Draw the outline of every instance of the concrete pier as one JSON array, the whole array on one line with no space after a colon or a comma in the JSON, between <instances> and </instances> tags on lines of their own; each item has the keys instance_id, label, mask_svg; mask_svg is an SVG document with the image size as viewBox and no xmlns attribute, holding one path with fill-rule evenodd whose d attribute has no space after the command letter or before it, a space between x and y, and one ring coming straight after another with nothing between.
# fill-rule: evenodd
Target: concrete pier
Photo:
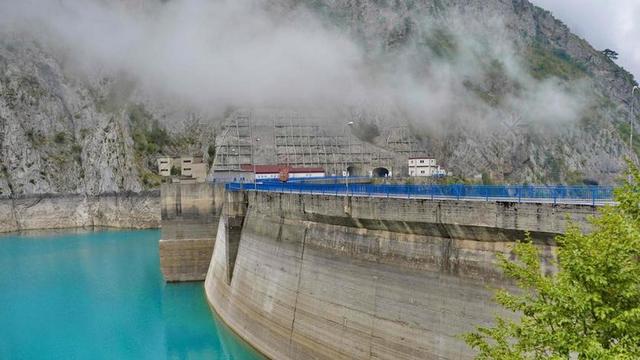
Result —
<instances>
[{"instance_id":1,"label":"concrete pier","mask_svg":"<svg viewBox=\"0 0 640 360\"><path fill-rule=\"evenodd\" d=\"M161 270L166 281L200 281L204 280L210 261L223 202L224 189L222 185L215 186L207 183L171 183L161 185L161 219L162 233L159 246Z\"/></svg>"},{"instance_id":2,"label":"concrete pier","mask_svg":"<svg viewBox=\"0 0 640 360\"><path fill-rule=\"evenodd\" d=\"M353 198L316 195L236 192L227 194L224 214L219 223L212 259L205 282L206 294L212 308L233 330L269 358L280 359L472 359L473 353L458 337L479 325L488 325L500 310L495 306L489 287L509 286L496 268L496 253L509 254L515 240L523 239L525 231L530 233L546 259L554 257L554 236L565 231L568 216L587 230L586 217L596 213L596 207L583 205L521 204L502 202L471 202L446 200Z\"/></svg>"}]
</instances>

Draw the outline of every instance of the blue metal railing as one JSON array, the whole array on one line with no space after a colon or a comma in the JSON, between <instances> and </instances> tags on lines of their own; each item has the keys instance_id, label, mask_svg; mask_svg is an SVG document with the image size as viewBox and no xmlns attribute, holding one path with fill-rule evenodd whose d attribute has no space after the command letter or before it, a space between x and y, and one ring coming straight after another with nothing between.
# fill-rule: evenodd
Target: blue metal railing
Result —
<instances>
[{"instance_id":1,"label":"blue metal railing","mask_svg":"<svg viewBox=\"0 0 640 360\"><path fill-rule=\"evenodd\" d=\"M269 181L271 182L245 183L230 183L225 186L228 191L238 191L242 190L293 193L304 193L328 195L342 195L380 197L389 197L473 200L524 202L543 201L557 203L571 203L575 202L596 204L613 201L613 188L605 186L567 186L559 185L555 186L535 185L466 185L462 184L440 185L404 185L382 184L352 184L336 183L322 184L298 182L289 182L285 183Z\"/></svg>"}]
</instances>

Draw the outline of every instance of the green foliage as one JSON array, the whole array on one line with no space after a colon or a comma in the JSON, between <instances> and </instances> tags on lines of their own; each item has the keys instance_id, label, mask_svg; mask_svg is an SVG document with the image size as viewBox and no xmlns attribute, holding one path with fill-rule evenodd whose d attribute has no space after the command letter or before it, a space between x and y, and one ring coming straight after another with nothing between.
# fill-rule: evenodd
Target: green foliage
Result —
<instances>
[{"instance_id":1,"label":"green foliage","mask_svg":"<svg viewBox=\"0 0 640 360\"><path fill-rule=\"evenodd\" d=\"M629 122L620 122L616 123L616 127L620 135L623 142L628 146L630 137L631 128ZM640 135L635 128L633 131L634 142L633 143L633 150L636 154L636 155L640 156Z\"/></svg>"},{"instance_id":2,"label":"green foliage","mask_svg":"<svg viewBox=\"0 0 640 360\"><path fill-rule=\"evenodd\" d=\"M160 185L162 181L162 177L158 175L151 172L146 172L142 174L142 181L144 186L148 188L154 188L160 186Z\"/></svg>"},{"instance_id":3,"label":"green foliage","mask_svg":"<svg viewBox=\"0 0 640 360\"><path fill-rule=\"evenodd\" d=\"M545 160L544 167L547 171L546 170L545 182L552 183L556 183L556 184L561 182L561 176L565 167L564 161L561 157L557 157L552 155L548 155Z\"/></svg>"},{"instance_id":4,"label":"green foliage","mask_svg":"<svg viewBox=\"0 0 640 360\"><path fill-rule=\"evenodd\" d=\"M214 144L210 144L207 149L208 161L208 167L211 168L214 160L215 158L216 151L215 146Z\"/></svg>"},{"instance_id":5,"label":"green foliage","mask_svg":"<svg viewBox=\"0 0 640 360\"><path fill-rule=\"evenodd\" d=\"M589 75L588 71L585 65L573 58L563 50L559 49L548 49L539 42L535 42L530 48L526 57L532 76L538 79L545 79L553 76L567 80L575 80Z\"/></svg>"},{"instance_id":6,"label":"green foliage","mask_svg":"<svg viewBox=\"0 0 640 360\"><path fill-rule=\"evenodd\" d=\"M428 47L434 55L441 58L451 59L457 54L458 46L455 37L448 29L443 27L441 28L437 28L430 32L421 40L420 45Z\"/></svg>"},{"instance_id":7,"label":"green foliage","mask_svg":"<svg viewBox=\"0 0 640 360\"><path fill-rule=\"evenodd\" d=\"M483 186L484 185L492 185L493 183L492 179L489 173L485 172L482 172L481 177Z\"/></svg>"},{"instance_id":8,"label":"green foliage","mask_svg":"<svg viewBox=\"0 0 640 360\"><path fill-rule=\"evenodd\" d=\"M630 165L630 170L633 180L616 190L615 200L620 204L602 209L598 218L592 219L593 231L587 234L582 233L576 226L570 226L565 235L558 237L557 272L553 274L543 274L538 250L528 236L526 241L517 243L512 250L518 260L513 261L504 256L499 256L499 264L506 277L514 280L520 291L512 292L501 290L496 293L496 301L505 308L522 316L518 322L503 318L498 318L494 327L480 327L474 332L464 336L467 343L478 351L477 359L567 359L573 356L579 359L640 359L640 212L640 170Z\"/></svg>"},{"instance_id":9,"label":"green foliage","mask_svg":"<svg viewBox=\"0 0 640 360\"><path fill-rule=\"evenodd\" d=\"M166 130L159 125L158 121L153 119L152 115L141 105L134 105L129 108L129 122L136 151L142 155L152 155L160 153L167 146L171 144L171 140L169 135Z\"/></svg>"},{"instance_id":10,"label":"green foliage","mask_svg":"<svg viewBox=\"0 0 640 360\"><path fill-rule=\"evenodd\" d=\"M583 173L579 171L575 170L568 170L565 175L565 183L569 185L583 185L585 180L585 177Z\"/></svg>"},{"instance_id":11,"label":"green foliage","mask_svg":"<svg viewBox=\"0 0 640 360\"><path fill-rule=\"evenodd\" d=\"M82 150L82 146L78 144L73 144L71 147L71 152L73 155L76 162L81 163L82 163L82 156L81 158Z\"/></svg>"},{"instance_id":12,"label":"green foliage","mask_svg":"<svg viewBox=\"0 0 640 360\"><path fill-rule=\"evenodd\" d=\"M154 188L160 185L162 178L154 172L156 165L155 156L165 152L167 147L174 145L168 133L151 114L145 109L143 105L132 105L128 107L128 117L131 136L134 143L135 155L135 162L140 174L143 185L147 188Z\"/></svg>"},{"instance_id":13,"label":"green foliage","mask_svg":"<svg viewBox=\"0 0 640 360\"><path fill-rule=\"evenodd\" d=\"M43 145L47 143L47 138L40 132L36 131L32 129L30 129L26 131L26 136L29 141L34 147L38 147Z\"/></svg>"},{"instance_id":14,"label":"green foliage","mask_svg":"<svg viewBox=\"0 0 640 360\"><path fill-rule=\"evenodd\" d=\"M63 144L66 142L67 138L65 133L63 132L59 132L55 134L54 138L54 142L57 144Z\"/></svg>"},{"instance_id":15,"label":"green foliage","mask_svg":"<svg viewBox=\"0 0 640 360\"><path fill-rule=\"evenodd\" d=\"M601 52L605 55L605 56L611 60L617 60L619 56L619 54L615 51L610 49L606 49Z\"/></svg>"}]
</instances>

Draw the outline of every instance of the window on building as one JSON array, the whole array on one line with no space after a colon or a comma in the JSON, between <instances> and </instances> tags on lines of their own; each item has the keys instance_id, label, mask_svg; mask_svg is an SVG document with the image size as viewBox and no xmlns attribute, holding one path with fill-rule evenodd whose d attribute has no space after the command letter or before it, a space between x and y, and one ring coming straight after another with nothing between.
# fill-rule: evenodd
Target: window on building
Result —
<instances>
[{"instance_id":1,"label":"window on building","mask_svg":"<svg viewBox=\"0 0 640 360\"><path fill-rule=\"evenodd\" d=\"M420 160L421 165L423 162L424 164L424 160Z\"/></svg>"},{"instance_id":2,"label":"window on building","mask_svg":"<svg viewBox=\"0 0 640 360\"><path fill-rule=\"evenodd\" d=\"M184 168L184 171L189 171L192 169L190 168Z\"/></svg>"}]
</instances>

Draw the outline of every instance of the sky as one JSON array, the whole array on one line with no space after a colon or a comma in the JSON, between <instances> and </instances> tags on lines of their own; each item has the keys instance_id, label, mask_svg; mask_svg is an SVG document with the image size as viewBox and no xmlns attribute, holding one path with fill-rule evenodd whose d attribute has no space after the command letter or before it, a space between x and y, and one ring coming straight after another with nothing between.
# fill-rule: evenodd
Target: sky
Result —
<instances>
[{"instance_id":1,"label":"sky","mask_svg":"<svg viewBox=\"0 0 640 360\"><path fill-rule=\"evenodd\" d=\"M636 79L640 79L640 0L532 0L533 3L552 12L554 16L562 21L575 33L587 40L597 49L601 50L607 48L617 51L620 55L617 63L632 73Z\"/></svg>"}]
</instances>

